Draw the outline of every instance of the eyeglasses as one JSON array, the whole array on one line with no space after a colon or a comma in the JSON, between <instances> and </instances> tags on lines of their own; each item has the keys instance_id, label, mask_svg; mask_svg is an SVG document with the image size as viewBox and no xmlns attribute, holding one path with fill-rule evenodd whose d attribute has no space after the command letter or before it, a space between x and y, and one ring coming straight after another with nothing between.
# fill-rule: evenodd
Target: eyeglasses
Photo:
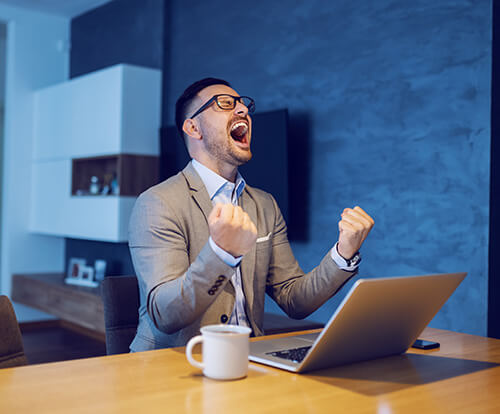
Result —
<instances>
[{"instance_id":1,"label":"eyeglasses","mask_svg":"<svg viewBox=\"0 0 500 414\"><path fill-rule=\"evenodd\" d=\"M224 94L215 95L197 110L190 118L194 118L196 116L206 109L215 101L219 107L224 110L231 110L235 108L236 102L240 102L248 108L248 113L253 113L255 109L255 103L253 99L247 96L235 96Z\"/></svg>"}]
</instances>

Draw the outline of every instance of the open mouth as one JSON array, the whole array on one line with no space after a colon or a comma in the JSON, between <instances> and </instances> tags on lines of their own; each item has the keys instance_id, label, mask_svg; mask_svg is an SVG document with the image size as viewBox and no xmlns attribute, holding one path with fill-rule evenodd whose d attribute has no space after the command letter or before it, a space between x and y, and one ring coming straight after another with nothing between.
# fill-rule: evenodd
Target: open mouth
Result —
<instances>
[{"instance_id":1,"label":"open mouth","mask_svg":"<svg viewBox=\"0 0 500 414\"><path fill-rule=\"evenodd\" d=\"M231 126L230 130L230 134L234 141L238 142L242 144L248 144L248 133L249 127L247 122L245 121L238 121Z\"/></svg>"}]
</instances>

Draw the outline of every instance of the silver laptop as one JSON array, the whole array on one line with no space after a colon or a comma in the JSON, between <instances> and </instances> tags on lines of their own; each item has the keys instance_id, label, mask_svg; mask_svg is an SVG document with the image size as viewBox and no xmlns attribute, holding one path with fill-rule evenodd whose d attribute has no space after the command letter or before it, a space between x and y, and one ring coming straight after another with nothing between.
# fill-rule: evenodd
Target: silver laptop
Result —
<instances>
[{"instance_id":1,"label":"silver laptop","mask_svg":"<svg viewBox=\"0 0 500 414\"><path fill-rule=\"evenodd\" d=\"M366 279L360 279L355 283L325 327L320 333L298 335L289 337L251 342L249 360L260 363L295 372L303 372L378 358L403 353L408 349L465 277L467 273L452 273L431 275Z\"/></svg>"}]
</instances>

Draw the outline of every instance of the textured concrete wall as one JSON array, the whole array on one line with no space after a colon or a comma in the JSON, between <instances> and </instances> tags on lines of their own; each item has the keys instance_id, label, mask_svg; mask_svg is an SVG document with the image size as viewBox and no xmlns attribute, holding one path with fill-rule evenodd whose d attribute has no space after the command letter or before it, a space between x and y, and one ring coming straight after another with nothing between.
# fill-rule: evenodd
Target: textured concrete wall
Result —
<instances>
[{"instance_id":1,"label":"textured concrete wall","mask_svg":"<svg viewBox=\"0 0 500 414\"><path fill-rule=\"evenodd\" d=\"M254 96L260 111L288 106L291 116L307 116L309 128L309 191L303 197L309 212L308 240L292 243L294 251L305 271L315 266L337 238L337 221L342 208L359 204L375 217L376 226L363 248L362 276L404 275L468 270L468 277L434 320L432 326L486 335L487 289L487 261L490 121L491 1L422 0L410 2L383 0L372 2L341 0L329 2L318 0L257 1L244 3L222 1L171 0L169 13L170 55L165 113L173 114L174 100L188 83L204 76L216 76L229 79L240 93ZM341 294L313 314L315 320L326 321L340 301ZM268 303L269 310L275 310L275 305Z\"/></svg>"}]
</instances>

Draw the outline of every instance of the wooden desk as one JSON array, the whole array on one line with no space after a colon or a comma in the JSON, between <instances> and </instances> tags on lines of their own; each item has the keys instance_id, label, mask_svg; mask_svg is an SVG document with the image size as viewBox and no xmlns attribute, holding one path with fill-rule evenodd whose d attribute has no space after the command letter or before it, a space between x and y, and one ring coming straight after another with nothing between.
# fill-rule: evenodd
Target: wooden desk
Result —
<instances>
[{"instance_id":1,"label":"wooden desk","mask_svg":"<svg viewBox=\"0 0 500 414\"><path fill-rule=\"evenodd\" d=\"M246 379L225 382L207 379L187 363L183 348L170 349L131 354L126 354L0 370L0 413L149 413L260 413L264 412L281 413L337 412L342 413L451 413L500 412L500 340L462 334L428 328L420 337L441 342L440 350L426 351L412 350L407 354L299 375L252 363Z\"/></svg>"}]
</instances>

